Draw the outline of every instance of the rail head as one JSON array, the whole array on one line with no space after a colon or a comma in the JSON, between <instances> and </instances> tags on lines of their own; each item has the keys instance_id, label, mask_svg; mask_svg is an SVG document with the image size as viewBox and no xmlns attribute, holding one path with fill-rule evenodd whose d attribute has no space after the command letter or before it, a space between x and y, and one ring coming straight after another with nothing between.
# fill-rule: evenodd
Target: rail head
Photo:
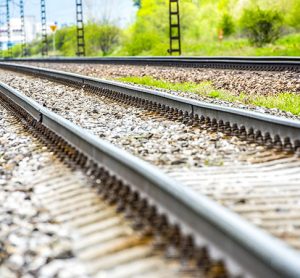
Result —
<instances>
[{"instance_id":1,"label":"rail head","mask_svg":"<svg viewBox=\"0 0 300 278\"><path fill-rule=\"evenodd\" d=\"M179 225L185 233L192 235L198 245L206 244L221 254L226 263L237 269L236 274L243 274L250 277L300 277L300 256L298 252L292 250L283 243L251 225L226 209L211 201L205 196L196 195L162 173L156 168L126 152L98 138L51 111L6 85L0 82L0 90L2 94L30 114L34 119L41 121L43 125L58 135L95 162L109 169L109 171L124 181L153 203L161 212L166 214L171 221Z\"/></svg>"},{"instance_id":2,"label":"rail head","mask_svg":"<svg viewBox=\"0 0 300 278\"><path fill-rule=\"evenodd\" d=\"M7 63L0 63L0 67L35 74L39 74L45 77L74 82L83 86L89 86L101 89L105 89L132 97L139 98L154 103L158 103L187 113L193 117L195 116L199 117L203 116L211 122L229 124L230 128L235 129L239 131L243 130L248 133L258 134L264 140L272 139L274 143L278 143L285 146L291 146L294 150L300 146L300 121L288 119L243 109L228 107L185 98L154 90L132 85L126 84L120 82L104 80L72 73L36 67Z\"/></svg>"},{"instance_id":3,"label":"rail head","mask_svg":"<svg viewBox=\"0 0 300 278\"><path fill-rule=\"evenodd\" d=\"M33 58L8 58L2 59L2 61L17 62L28 62L61 63L110 64L137 65L162 66L175 67L211 68L230 69L253 70L279 71L286 70L300 71L300 57L292 56L279 57L273 56L258 57L248 56L250 57L242 56L241 57L235 56L193 56L195 57L183 56L178 57L160 56L145 57L140 56L140 57L84 57L75 57Z\"/></svg>"}]
</instances>

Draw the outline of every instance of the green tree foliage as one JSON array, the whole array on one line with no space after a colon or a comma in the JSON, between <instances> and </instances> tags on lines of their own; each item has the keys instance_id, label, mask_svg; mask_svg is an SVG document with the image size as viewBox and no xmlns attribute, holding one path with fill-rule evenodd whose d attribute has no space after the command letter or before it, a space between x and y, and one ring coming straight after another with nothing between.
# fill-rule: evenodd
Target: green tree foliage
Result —
<instances>
[{"instance_id":1,"label":"green tree foliage","mask_svg":"<svg viewBox=\"0 0 300 278\"><path fill-rule=\"evenodd\" d=\"M299 30L300 30L300 1L298 0L290 0L290 5L288 6L288 10L286 13L286 20L287 24Z\"/></svg>"},{"instance_id":2,"label":"green tree foliage","mask_svg":"<svg viewBox=\"0 0 300 278\"><path fill-rule=\"evenodd\" d=\"M98 56L102 55L104 56L108 55L112 53L119 47L120 41L122 37L122 30L118 27L111 24L101 24L93 22L89 22L89 23L85 25L85 31L86 53L89 56ZM76 26L69 26L59 29L56 33L55 44L57 51L55 55L68 56L76 56L77 48ZM40 56L42 47L41 39L37 39L28 45L29 53L30 56ZM52 46L53 34L48 37L48 47L50 55L54 55ZM21 55L20 46L14 46L13 51L14 57L18 57Z\"/></svg>"},{"instance_id":3,"label":"green tree foliage","mask_svg":"<svg viewBox=\"0 0 300 278\"><path fill-rule=\"evenodd\" d=\"M300 0L179 0L180 10L182 49L184 55L300 55ZM131 4L138 7L135 20L131 26L121 29L104 19L98 22L89 22L85 25L86 53L89 56L116 55L168 55L169 41L169 0L133 0ZM56 55L75 56L77 51L76 34L76 26L69 26L58 30L56 34ZM42 40L38 38L29 44L30 56L41 56ZM49 35L49 55L55 55L52 51L52 35ZM221 28L226 39L218 41L218 32ZM14 47L13 52L15 57L21 55L20 48ZM282 28L284 36L276 40ZM256 45L261 46L268 42L273 42L257 49ZM269 6L279 12L269 11ZM4 50L1 55L7 55Z\"/></svg>"},{"instance_id":4,"label":"green tree foliage","mask_svg":"<svg viewBox=\"0 0 300 278\"><path fill-rule=\"evenodd\" d=\"M21 44L17 45L16 44L13 48L12 46L12 56L15 57L21 57L22 53L22 49Z\"/></svg>"},{"instance_id":5,"label":"green tree foliage","mask_svg":"<svg viewBox=\"0 0 300 278\"><path fill-rule=\"evenodd\" d=\"M142 0L141 8L137 11L136 20L134 24L127 30L126 35L125 44L122 53L124 55L168 55L169 41L169 0ZM198 40L201 35L206 36L208 26L212 26L211 21L215 19L207 15L202 8L203 12L198 7L199 1L184 0L179 2L181 15L180 14L182 39L185 43L182 45L184 46L194 42L193 41ZM199 20L202 14L204 21L207 19L210 23L204 22ZM216 35L216 30L213 30L213 34ZM211 32L208 36L212 36ZM208 7L211 9L212 5ZM198 12L201 11L201 15Z\"/></svg>"},{"instance_id":6,"label":"green tree foliage","mask_svg":"<svg viewBox=\"0 0 300 278\"><path fill-rule=\"evenodd\" d=\"M86 47L86 51L88 56L98 56L100 55L105 56L112 53L117 47L121 39L122 33L119 27L110 24L104 23L106 24L102 24L91 22L85 26L85 31Z\"/></svg>"},{"instance_id":7,"label":"green tree foliage","mask_svg":"<svg viewBox=\"0 0 300 278\"><path fill-rule=\"evenodd\" d=\"M242 16L240 21L242 29L248 37L251 43L255 45L260 47L266 43L270 43L274 41L279 37L283 21L281 14L277 11L273 10L263 10L258 7L254 7L256 8L251 8L245 9Z\"/></svg>"},{"instance_id":8,"label":"green tree foliage","mask_svg":"<svg viewBox=\"0 0 300 278\"><path fill-rule=\"evenodd\" d=\"M166 50L168 49L168 40L165 39L168 38L168 6L166 0L143 0L142 4L141 9L138 10L136 20L135 22L125 34L125 42L122 54L125 55L149 55L150 53L153 55L165 55L167 54Z\"/></svg>"},{"instance_id":9,"label":"green tree foliage","mask_svg":"<svg viewBox=\"0 0 300 278\"><path fill-rule=\"evenodd\" d=\"M100 45L99 46L102 52L103 56L105 56L112 53L114 49L118 44L120 42L120 38L121 32L119 28L115 26L111 25L102 25L98 27L98 40L97 38L98 44L96 41L96 45Z\"/></svg>"},{"instance_id":10,"label":"green tree foliage","mask_svg":"<svg viewBox=\"0 0 300 278\"><path fill-rule=\"evenodd\" d=\"M61 29L56 32L56 49L58 49L60 53L60 55L67 56L72 56L76 55L77 50L76 31L76 26L72 26L70 27L66 27ZM53 38L52 34L49 38L49 49L51 52L52 48L52 44L51 43Z\"/></svg>"},{"instance_id":11,"label":"green tree foliage","mask_svg":"<svg viewBox=\"0 0 300 278\"><path fill-rule=\"evenodd\" d=\"M229 36L233 34L235 30L234 22L232 16L228 15L230 14L225 13L222 17L221 20L219 24L219 27L222 31L223 29L223 35L225 36Z\"/></svg>"}]
</instances>

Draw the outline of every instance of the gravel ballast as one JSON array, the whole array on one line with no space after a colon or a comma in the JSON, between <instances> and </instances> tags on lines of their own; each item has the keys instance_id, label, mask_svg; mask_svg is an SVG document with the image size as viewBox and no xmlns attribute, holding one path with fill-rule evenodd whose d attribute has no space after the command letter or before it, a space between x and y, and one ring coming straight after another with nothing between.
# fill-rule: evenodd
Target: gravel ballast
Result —
<instances>
[{"instance_id":1,"label":"gravel ballast","mask_svg":"<svg viewBox=\"0 0 300 278\"><path fill-rule=\"evenodd\" d=\"M166 67L138 66L119 65L81 64L45 63L26 63L34 66L66 71L99 78L112 79L123 77L137 76L138 77L151 76L156 79L162 79L171 82L193 82L197 83L206 82L211 82L212 86L215 90L222 90L229 91L237 96L242 93L248 96L274 96L279 93L289 92L294 93L300 93L300 73L287 71L282 72L260 71L227 70L213 69L176 68ZM168 91L164 90L169 93L203 101L227 106L245 109L254 110L258 112L265 113L295 119L300 119L300 117L296 116L289 112L283 111L276 108L270 108L258 107L253 105L236 102L230 102L193 93Z\"/></svg>"},{"instance_id":2,"label":"gravel ballast","mask_svg":"<svg viewBox=\"0 0 300 278\"><path fill-rule=\"evenodd\" d=\"M86 277L84 268L78 260L73 256L72 243L75 237L66 227L56 222L49 212L45 209L40 200L36 195L33 177L42 169L46 167L51 167L53 161L53 157L51 153L27 132L23 128L21 124L0 104L0 218L1 222L0 235L0 277Z\"/></svg>"},{"instance_id":3,"label":"gravel ballast","mask_svg":"<svg viewBox=\"0 0 300 278\"><path fill-rule=\"evenodd\" d=\"M164 79L171 82L194 82L199 83L205 81L211 81L215 89L224 89L236 93L259 94L266 95L275 94L281 92L293 92L300 93L300 73L287 71L282 72L262 71L223 70L217 69L181 68L163 67L141 66L115 65L81 64L45 63L26 63L31 65L78 73L95 77L112 78L131 76L152 76L158 79Z\"/></svg>"},{"instance_id":4,"label":"gravel ballast","mask_svg":"<svg viewBox=\"0 0 300 278\"><path fill-rule=\"evenodd\" d=\"M30 126L23 127L23 121L14 117L11 112L6 110L0 102L0 219L1 223L0 232L0 278L15 278L19 277L30 278L76 278L109 277L188 277L203 276L202 272L195 266L187 271L183 268L189 264L189 259L173 260L166 259L167 248L155 247L161 242L161 237L145 235L133 225L136 218L128 220L123 213L119 213L116 206L99 194L99 190L103 185L100 179L95 180L93 170L78 168L72 160L67 167L67 156L61 153L57 156L52 152L54 144L45 145L36 140L43 135L39 133L32 134L29 130L35 130Z\"/></svg>"},{"instance_id":5,"label":"gravel ballast","mask_svg":"<svg viewBox=\"0 0 300 278\"><path fill-rule=\"evenodd\" d=\"M235 137L226 138L222 132L210 132L189 127L179 122L169 120L164 117L159 117L139 108L125 106L96 95L46 80L27 76L17 73L12 77L10 72L0 70L0 76L1 80L39 102L60 115L106 140L155 165L164 166L180 165L182 167L220 166L225 164L246 163L250 157L255 157L255 153L265 149L254 144L250 144Z\"/></svg>"},{"instance_id":6,"label":"gravel ballast","mask_svg":"<svg viewBox=\"0 0 300 278\"><path fill-rule=\"evenodd\" d=\"M1 80L39 102L58 114L102 138L157 166L172 177L179 180L182 185L190 188L197 194L204 194L246 218L251 214L251 222L260 226L269 215L264 212L268 210L277 216L282 210L287 211L286 206L293 208L287 212L293 212L294 205L294 199L288 204L282 204L280 195L278 204L271 199L261 200L246 199L256 186L259 191L263 185L269 187L280 178L269 173L272 179L265 175L263 168L261 172L261 179L257 179L258 170L263 162L268 162L264 166L270 172L270 166L287 166L283 163L298 163L297 157L272 150L267 150L262 146L243 141L234 136L226 137L222 132L213 132L203 129L186 126L180 122L169 120L162 116L137 108L115 102L98 95L46 80L17 73L12 76L10 72L0 70L0 76ZM290 223L283 225L282 231L270 232L285 240ZM278 174L289 186L290 182L284 171ZM299 178L297 176L292 183L297 183ZM239 192L239 199L232 198ZM288 234L292 239L293 230ZM178 177L178 173L182 174L183 178ZM246 191L242 185L247 185ZM266 190L270 194L270 187ZM231 175L236 170L236 175ZM271 229L262 227L269 231Z\"/></svg>"}]
</instances>

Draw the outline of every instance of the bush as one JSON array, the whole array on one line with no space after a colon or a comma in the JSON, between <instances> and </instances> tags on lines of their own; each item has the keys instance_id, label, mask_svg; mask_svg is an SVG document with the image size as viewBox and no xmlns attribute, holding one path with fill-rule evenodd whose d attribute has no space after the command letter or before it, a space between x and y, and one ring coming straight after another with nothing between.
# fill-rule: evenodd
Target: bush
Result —
<instances>
[{"instance_id":1,"label":"bush","mask_svg":"<svg viewBox=\"0 0 300 278\"><path fill-rule=\"evenodd\" d=\"M245 9L241 18L240 23L242 29L248 37L251 43L255 45L260 47L266 43L270 43L276 40L280 36L281 28L283 23L283 19L281 15L278 11L272 10L263 10L257 7L253 8Z\"/></svg>"},{"instance_id":2,"label":"bush","mask_svg":"<svg viewBox=\"0 0 300 278\"><path fill-rule=\"evenodd\" d=\"M219 29L223 30L223 35L225 36L229 36L234 33L235 29L234 27L234 23L232 17L228 14L223 14L223 15L219 24Z\"/></svg>"},{"instance_id":3,"label":"bush","mask_svg":"<svg viewBox=\"0 0 300 278\"><path fill-rule=\"evenodd\" d=\"M107 56L107 55L112 53L113 49L117 46L120 40L121 32L121 31L118 27L111 25L100 25L98 28L98 32L97 36L98 38L97 43L99 46L102 52L103 56Z\"/></svg>"}]
</instances>

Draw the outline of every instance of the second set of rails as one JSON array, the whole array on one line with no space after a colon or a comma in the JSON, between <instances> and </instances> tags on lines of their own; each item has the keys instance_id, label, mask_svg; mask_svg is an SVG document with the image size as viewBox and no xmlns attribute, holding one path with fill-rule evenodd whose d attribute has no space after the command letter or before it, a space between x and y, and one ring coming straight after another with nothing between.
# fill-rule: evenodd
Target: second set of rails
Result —
<instances>
[{"instance_id":1,"label":"second set of rails","mask_svg":"<svg viewBox=\"0 0 300 278\"><path fill-rule=\"evenodd\" d=\"M110 57L106 58L88 57L69 58L61 57L39 58L23 58L5 59L1 61L18 62L57 63L82 64L101 64L124 65L134 65L139 66L143 65L150 66L177 67L200 68L233 69L242 70L286 71L285 70L300 71L300 61L299 57L274 57L270 56L262 57L239 57L230 56L226 57L222 56L219 57L215 56L186 57L182 56L176 57L168 57L158 56L156 57Z\"/></svg>"},{"instance_id":2,"label":"second set of rails","mask_svg":"<svg viewBox=\"0 0 300 278\"><path fill-rule=\"evenodd\" d=\"M215 210L205 198L201 199L203 194L207 195L227 206L225 199L230 200L230 209L239 213L251 222L251 213L256 220L265 222L266 210L270 220L263 228L279 237L283 238L273 226L296 225L292 230L292 237L286 236L286 242L295 248L299 248L299 242L294 239L298 237L297 222L297 208L293 207L297 194L297 183L300 179L296 170L299 165L297 154L299 146L299 132L300 126L297 122L237 109L225 108L176 97L165 94L131 86L72 74L26 66L7 64L0 65L4 69L12 70L61 82L69 86L73 86L84 89L124 105L132 105L170 119L182 122L192 128L202 127L209 130L223 132L229 136L236 136L243 140L260 144L267 148L277 149L273 158L261 165L246 165L238 168L236 172L248 173L248 177L239 177L245 183L250 187L255 187L251 197L255 202L250 204L250 208L240 210L240 205L247 201L248 196L241 192L239 198L244 201L237 202L235 208L232 196L239 183L238 177L233 175L230 166L226 168L218 167L211 169L207 168L200 171L192 169L182 174L191 178L181 177L179 172L169 168L164 171L179 181L179 184L162 176L156 175L145 166L137 167L138 162L123 157L117 164L116 159L119 154L115 153L112 158L106 159L102 158L107 154L96 155L95 148L91 151L89 145L96 144L95 139L88 136L89 143L85 143L86 137L78 131L71 133L66 122L62 127L53 122L53 116L40 106L30 107L27 101L25 105L39 124L59 132L64 140L73 146L80 149L84 154L111 169L117 175L121 174L122 179L136 186L142 186L136 184L145 184L145 176L157 185L164 182L167 189L167 195L160 190L154 193L152 185L137 189L151 194L150 199L154 199L155 203L160 199L164 202L170 198L170 188L174 189L173 195L183 194L177 191L178 187L195 185L200 193L193 202L191 195L180 198L179 205L172 199L168 205L167 214L171 211L172 219L187 221L188 225L183 224L184 229L199 229L199 234L203 233L208 236L207 232L212 233L210 241L227 255L235 260L249 271L257 271L257 276L270 275L269 269L259 268L258 260L265 264L271 254L262 250L266 247L258 235L259 244L255 247L245 246L246 237L257 235L255 231L242 228L237 236L236 223L223 221L221 216L223 212ZM286 187L292 190L286 196L286 202L277 202L275 208L269 205L280 199L280 194L287 189L283 187L272 195L265 184L267 172L271 177L279 169L278 176L284 180L287 175L293 175L290 179L285 181ZM221 225L223 234L226 229L230 236L235 235L235 239L226 237L225 244L220 233L212 232L211 228L206 228L202 220L189 218L195 213L182 208L183 198L185 204L193 203L194 209L199 212L204 213L216 226ZM211 174L209 170L221 176L225 185L222 191L218 182L209 182ZM263 256L256 261L248 258L244 253L247 248L256 249L249 251ZM278 222L278 214L285 210L290 209L283 224ZM227 246L232 240L237 242L233 245L240 245L240 250ZM259 170L263 178L257 179L253 177ZM270 198L270 202L260 203L260 199ZM283 269L289 271L293 269L288 263ZM117 188L107 190L112 194L117 192ZM228 229L228 223L234 224L234 229ZM2 89L8 93L9 89L2 84ZM120 168L120 163L128 166L124 169ZM272 151L264 150L272 157ZM287 256L287 261L292 261L291 256ZM285 260L279 254L281 263ZM212 188L212 184L216 187L216 192ZM202 202L200 212L198 206ZM127 171L129 163L131 170ZM136 177L137 170L140 176ZM10 98L15 98L10 94ZM253 208L258 206L258 210ZM146 195L146 199L150 197Z\"/></svg>"}]
</instances>

